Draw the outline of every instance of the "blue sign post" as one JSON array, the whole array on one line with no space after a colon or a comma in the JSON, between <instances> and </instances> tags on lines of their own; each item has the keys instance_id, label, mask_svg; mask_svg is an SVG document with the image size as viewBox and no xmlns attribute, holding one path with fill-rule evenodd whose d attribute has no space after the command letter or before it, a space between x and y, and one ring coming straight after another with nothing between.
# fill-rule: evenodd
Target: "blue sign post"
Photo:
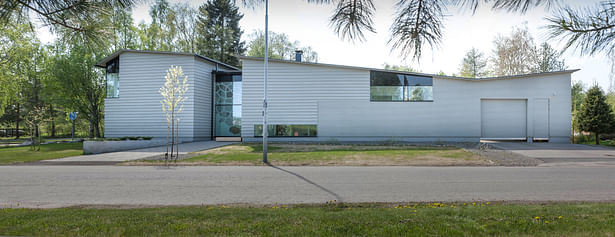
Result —
<instances>
[{"instance_id":1,"label":"blue sign post","mask_svg":"<svg viewBox=\"0 0 615 237\"><path fill-rule=\"evenodd\" d=\"M71 140L74 140L75 128L75 121L77 117L77 113L75 112L70 112L68 116L69 118L72 122L72 136Z\"/></svg>"}]
</instances>

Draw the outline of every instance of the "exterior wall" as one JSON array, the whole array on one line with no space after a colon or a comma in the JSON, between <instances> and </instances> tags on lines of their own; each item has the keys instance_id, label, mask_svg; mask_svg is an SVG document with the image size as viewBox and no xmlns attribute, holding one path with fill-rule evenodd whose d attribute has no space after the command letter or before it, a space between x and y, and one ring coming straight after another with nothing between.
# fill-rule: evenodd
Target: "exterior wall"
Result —
<instances>
[{"instance_id":1,"label":"exterior wall","mask_svg":"<svg viewBox=\"0 0 615 237\"><path fill-rule=\"evenodd\" d=\"M194 61L195 69L195 78L194 76L195 83L193 89L193 98L195 99L194 116L194 134L195 140L211 140L212 112L212 70L216 70L214 65L201 59L197 59Z\"/></svg>"},{"instance_id":2,"label":"exterior wall","mask_svg":"<svg viewBox=\"0 0 615 237\"><path fill-rule=\"evenodd\" d=\"M119 98L105 98L105 137L140 136L167 137L167 123L161 108L162 97L158 90L164 85L166 72L171 65L181 66L188 79L189 88L183 110L180 114L179 136L182 141L191 141L207 132L202 126L207 126L207 120L195 123L195 120L204 117L202 107L195 105L195 93L199 94L203 89L202 83L207 85L206 89L211 87L211 78L203 75L200 68L195 75L195 67L203 67L197 63L194 56L184 55L159 54L132 52L120 53L119 91ZM197 97L198 103L211 104L205 97Z\"/></svg>"},{"instance_id":3,"label":"exterior wall","mask_svg":"<svg viewBox=\"0 0 615 237\"><path fill-rule=\"evenodd\" d=\"M337 68L269 62L269 78L268 79L269 111L268 124L318 124L319 116L319 102L326 101L353 101L360 102L365 100L366 97L369 102L369 73L362 70L345 70ZM262 61L243 60L242 73L243 87L242 124L242 138L254 138L254 124L262 124L263 74Z\"/></svg>"},{"instance_id":4,"label":"exterior wall","mask_svg":"<svg viewBox=\"0 0 615 237\"><path fill-rule=\"evenodd\" d=\"M370 93L369 70L364 70L290 63L270 62L269 73L269 124L318 124L318 138L269 138L273 140L362 141L391 140L410 141L479 141L481 134L481 99L527 99L527 135L533 138L533 128L534 100L548 98L550 102L549 128L550 142L568 142L570 131L570 73L541 75L515 79L502 79L478 81L433 77L433 102L370 102ZM244 140L260 140L253 135L254 124L261 124L263 61L243 60L243 68L244 96L242 130Z\"/></svg>"}]
</instances>

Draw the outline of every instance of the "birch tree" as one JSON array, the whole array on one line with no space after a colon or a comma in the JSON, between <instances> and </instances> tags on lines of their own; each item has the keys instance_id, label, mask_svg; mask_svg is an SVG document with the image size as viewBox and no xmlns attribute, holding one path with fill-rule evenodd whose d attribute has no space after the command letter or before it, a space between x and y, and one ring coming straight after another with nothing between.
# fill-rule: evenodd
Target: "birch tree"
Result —
<instances>
[{"instance_id":1,"label":"birch tree","mask_svg":"<svg viewBox=\"0 0 615 237\"><path fill-rule=\"evenodd\" d=\"M164 86L160 88L159 92L163 98L161 101L162 109L168 124L167 143L167 151L165 154L165 160L168 160L169 158L177 160L179 153L178 149L179 127L179 122L180 120L178 115L182 112L184 103L187 98L185 94L188 90L188 77L184 75L181 66L171 66L166 73ZM170 144L170 158L169 155L169 146ZM169 144L169 139L171 143ZM176 155L174 156L174 151Z\"/></svg>"}]
</instances>

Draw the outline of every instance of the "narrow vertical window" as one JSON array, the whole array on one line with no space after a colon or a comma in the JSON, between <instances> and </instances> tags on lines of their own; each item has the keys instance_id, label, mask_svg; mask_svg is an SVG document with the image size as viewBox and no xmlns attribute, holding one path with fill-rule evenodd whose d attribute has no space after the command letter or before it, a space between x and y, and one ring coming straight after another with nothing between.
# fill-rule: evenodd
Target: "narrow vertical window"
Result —
<instances>
[{"instance_id":1,"label":"narrow vertical window","mask_svg":"<svg viewBox=\"0 0 615 237\"><path fill-rule=\"evenodd\" d=\"M119 57L118 57L107 63L106 72L106 97L109 98L118 98L119 96Z\"/></svg>"}]
</instances>

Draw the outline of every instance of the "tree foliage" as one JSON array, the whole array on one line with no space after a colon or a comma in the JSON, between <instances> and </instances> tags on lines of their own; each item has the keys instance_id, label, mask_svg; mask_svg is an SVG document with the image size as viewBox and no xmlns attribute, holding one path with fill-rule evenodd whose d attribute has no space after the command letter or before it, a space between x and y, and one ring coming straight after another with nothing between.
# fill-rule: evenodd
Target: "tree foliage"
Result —
<instances>
[{"instance_id":1,"label":"tree foliage","mask_svg":"<svg viewBox=\"0 0 615 237\"><path fill-rule=\"evenodd\" d=\"M473 13L481 4L490 5L493 10L504 10L510 12L524 13L533 7L542 6L550 6L558 0L453 0L449 1L433 0L397 0L394 6L397 10L390 28L391 34L389 42L392 46L392 50L399 50L401 57L406 58L410 57L414 60L419 60L426 45L433 49L439 47L443 36L445 14L448 7L453 6L464 9L471 9ZM374 20L376 9L374 4L375 0L305 0L309 3L335 5L332 16L329 18L330 24L334 31L340 38L352 41L362 41L366 38L364 32L370 32L375 33ZM253 7L261 3L265 0L242 0L242 4Z\"/></svg>"},{"instance_id":2,"label":"tree foliage","mask_svg":"<svg viewBox=\"0 0 615 237\"><path fill-rule=\"evenodd\" d=\"M564 60L560 60L561 54L553 49L549 44L545 42L541 44L540 48L537 47L533 39L526 26L514 28L509 36L499 35L494 41L494 49L492 59L493 73L498 76L514 75L543 72L564 70L566 67Z\"/></svg>"},{"instance_id":3,"label":"tree foliage","mask_svg":"<svg viewBox=\"0 0 615 237\"><path fill-rule=\"evenodd\" d=\"M587 91L578 116L579 124L579 128L583 131L591 132L595 134L596 138L596 144L599 144L599 135L605 133L612 132L614 127L615 118L609 105L607 104L606 97L598 85L595 85Z\"/></svg>"},{"instance_id":4,"label":"tree foliage","mask_svg":"<svg viewBox=\"0 0 615 237\"><path fill-rule=\"evenodd\" d=\"M282 33L269 32L269 40L268 57L274 59L295 60L295 50L303 50L302 61L311 62L318 62L318 53L309 46L302 47L300 41L291 41L286 34ZM248 50L247 55L254 57L264 57L264 31L255 31L249 36L250 40L248 43Z\"/></svg>"},{"instance_id":5,"label":"tree foliage","mask_svg":"<svg viewBox=\"0 0 615 237\"><path fill-rule=\"evenodd\" d=\"M558 38L566 42L565 49L573 48L579 51L582 55L586 54L593 55L601 52L610 55L615 54L615 0L602 1L599 6L586 8L582 10L578 10L568 6L562 8L549 18L550 23L547 27L554 38Z\"/></svg>"},{"instance_id":6,"label":"tree foliage","mask_svg":"<svg viewBox=\"0 0 615 237\"><path fill-rule=\"evenodd\" d=\"M477 78L484 77L488 75L487 66L487 60L483 53L476 49L477 48L473 48L467 52L462 62L460 70L460 74L462 77Z\"/></svg>"},{"instance_id":7,"label":"tree foliage","mask_svg":"<svg viewBox=\"0 0 615 237\"><path fill-rule=\"evenodd\" d=\"M199 13L197 19L196 43L197 53L204 55L228 64L238 66L240 61L236 56L245 53L245 43L241 41L241 36L243 32L239 26L239 22L244 15L239 12L239 8L232 3L231 0L211 0L199 7Z\"/></svg>"},{"instance_id":8,"label":"tree foliage","mask_svg":"<svg viewBox=\"0 0 615 237\"><path fill-rule=\"evenodd\" d=\"M1 23L18 22L28 19L23 17L33 13L40 21L49 26L56 32L64 30L71 32L69 36L72 38L87 38L93 43L99 44L104 42L104 36L110 35L111 30L105 19L112 15L114 7L131 7L135 2L135 0L111 0L89 1L56 1L44 0L40 1L30 0L5 0L0 3L0 19Z\"/></svg>"},{"instance_id":9,"label":"tree foliage","mask_svg":"<svg viewBox=\"0 0 615 237\"><path fill-rule=\"evenodd\" d=\"M393 64L384 63L383 66L385 70L401 71L414 72L420 72L420 71L409 66L403 65L391 65Z\"/></svg>"},{"instance_id":10,"label":"tree foliage","mask_svg":"<svg viewBox=\"0 0 615 237\"><path fill-rule=\"evenodd\" d=\"M105 80L103 70L95 69L93 65L106 55L108 51L102 50L92 50L87 46L87 42L73 42L66 48L60 45L56 46L57 53L55 56L55 62L53 66L53 71L55 79L46 86L56 92L57 100L60 105L68 111L78 111L80 116L89 122L89 133L91 137L101 137L104 107L105 89Z\"/></svg>"},{"instance_id":11,"label":"tree foliage","mask_svg":"<svg viewBox=\"0 0 615 237\"><path fill-rule=\"evenodd\" d=\"M163 98L161 101L162 109L168 124L167 147L167 151L165 155L165 162L169 157L169 146L171 144L170 154L170 158L174 158L177 160L179 153L178 149L179 125L180 120L178 115L182 112L184 103L187 98L185 95L189 88L188 83L188 77L184 75L181 67L172 65L166 72L165 83L159 90L159 92ZM170 136L171 143L169 144L169 138Z\"/></svg>"},{"instance_id":12,"label":"tree foliage","mask_svg":"<svg viewBox=\"0 0 615 237\"><path fill-rule=\"evenodd\" d=\"M35 58L33 57L39 49L40 45L33 28L29 23L16 23L12 24L4 24L0 25L0 112L1 117L8 105L23 102L24 87L28 80L28 75L31 74L28 70L33 68Z\"/></svg>"}]
</instances>

